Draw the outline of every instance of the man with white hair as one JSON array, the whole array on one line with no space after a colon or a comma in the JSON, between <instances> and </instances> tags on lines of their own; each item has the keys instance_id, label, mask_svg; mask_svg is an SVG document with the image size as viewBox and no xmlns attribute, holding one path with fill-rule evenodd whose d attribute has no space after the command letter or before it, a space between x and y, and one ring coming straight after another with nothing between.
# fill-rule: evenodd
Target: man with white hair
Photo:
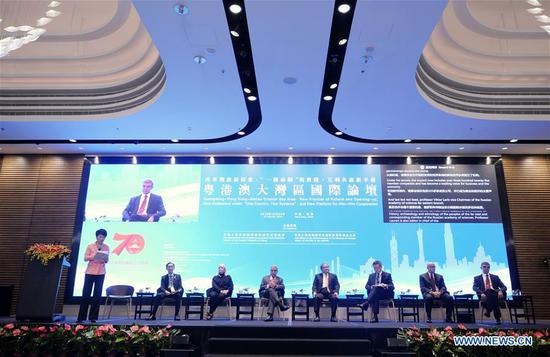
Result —
<instances>
[{"instance_id":1,"label":"man with white hair","mask_svg":"<svg viewBox=\"0 0 550 357\"><path fill-rule=\"evenodd\" d=\"M270 267L270 274L262 278L259 294L260 298L265 298L269 300L267 315L269 316L264 321L273 321L273 312L278 305L281 311L285 311L290 308L286 305L285 305L283 297L284 297L285 286L282 278L278 276L278 267L274 265Z\"/></svg>"},{"instance_id":2,"label":"man with white hair","mask_svg":"<svg viewBox=\"0 0 550 357\"><path fill-rule=\"evenodd\" d=\"M431 313L434 299L438 299L442 302L446 309L446 317L445 322L449 323L452 322L452 317L454 301L453 297L448 292L442 275L435 273L436 268L435 263L429 262L427 265L427 272L419 276L419 281L421 292L423 296L425 305L427 323L431 323Z\"/></svg>"},{"instance_id":3,"label":"man with white hair","mask_svg":"<svg viewBox=\"0 0 550 357\"><path fill-rule=\"evenodd\" d=\"M233 290L233 284L232 279L230 275L226 275L226 268L224 264L220 264L218 267L218 274L213 277L212 282L212 287L207 290L207 295L209 299L209 310L206 315L206 319L208 320L212 319L214 313L217 308L226 298L230 298L232 294Z\"/></svg>"}]
</instances>

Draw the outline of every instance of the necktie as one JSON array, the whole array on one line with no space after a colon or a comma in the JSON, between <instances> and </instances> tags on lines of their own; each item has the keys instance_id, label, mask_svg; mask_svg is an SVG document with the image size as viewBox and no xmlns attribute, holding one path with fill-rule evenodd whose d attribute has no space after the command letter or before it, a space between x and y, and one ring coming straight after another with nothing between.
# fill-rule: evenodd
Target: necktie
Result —
<instances>
[{"instance_id":1,"label":"necktie","mask_svg":"<svg viewBox=\"0 0 550 357\"><path fill-rule=\"evenodd\" d=\"M148 195L145 195L143 200L138 210L137 215L143 215L145 210L147 206L148 200Z\"/></svg>"},{"instance_id":2,"label":"necktie","mask_svg":"<svg viewBox=\"0 0 550 357\"><path fill-rule=\"evenodd\" d=\"M379 273L377 273L377 284L380 284L381 282L381 274Z\"/></svg>"},{"instance_id":3,"label":"necktie","mask_svg":"<svg viewBox=\"0 0 550 357\"><path fill-rule=\"evenodd\" d=\"M491 288L491 284L489 276L489 274L487 274L486 277L485 282L485 286L486 290L490 289Z\"/></svg>"},{"instance_id":4,"label":"necktie","mask_svg":"<svg viewBox=\"0 0 550 357\"><path fill-rule=\"evenodd\" d=\"M430 278L432 289L432 291L436 291L437 288L436 287L435 280L433 274L430 274Z\"/></svg>"},{"instance_id":5,"label":"necktie","mask_svg":"<svg viewBox=\"0 0 550 357\"><path fill-rule=\"evenodd\" d=\"M170 274L169 277L169 288L173 288L173 274Z\"/></svg>"}]
</instances>

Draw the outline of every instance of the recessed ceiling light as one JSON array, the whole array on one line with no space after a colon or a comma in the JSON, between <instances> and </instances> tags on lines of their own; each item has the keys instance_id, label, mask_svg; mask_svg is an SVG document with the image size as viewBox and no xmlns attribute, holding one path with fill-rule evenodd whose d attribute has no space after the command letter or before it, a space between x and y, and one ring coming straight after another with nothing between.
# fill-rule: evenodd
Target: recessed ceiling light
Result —
<instances>
[{"instance_id":1,"label":"recessed ceiling light","mask_svg":"<svg viewBox=\"0 0 550 357\"><path fill-rule=\"evenodd\" d=\"M452 161L451 157L449 155L446 159L446 165L451 165Z\"/></svg>"},{"instance_id":2,"label":"recessed ceiling light","mask_svg":"<svg viewBox=\"0 0 550 357\"><path fill-rule=\"evenodd\" d=\"M345 45L347 43L347 39L344 38L338 41L339 46L340 45Z\"/></svg>"},{"instance_id":3,"label":"recessed ceiling light","mask_svg":"<svg viewBox=\"0 0 550 357\"><path fill-rule=\"evenodd\" d=\"M538 20L537 21L544 23L550 23L550 17L546 15L539 15L534 17Z\"/></svg>"},{"instance_id":4,"label":"recessed ceiling light","mask_svg":"<svg viewBox=\"0 0 550 357\"><path fill-rule=\"evenodd\" d=\"M209 163L213 165L214 163L215 165L215 160L214 156L210 156L209 161Z\"/></svg>"},{"instance_id":5,"label":"recessed ceiling light","mask_svg":"<svg viewBox=\"0 0 550 357\"><path fill-rule=\"evenodd\" d=\"M338 6L338 11L343 14L344 14L350 11L351 10L351 6L347 4L342 4Z\"/></svg>"},{"instance_id":6,"label":"recessed ceiling light","mask_svg":"<svg viewBox=\"0 0 550 357\"><path fill-rule=\"evenodd\" d=\"M69 142L74 143L78 142L77 141L76 139L69 139Z\"/></svg>"},{"instance_id":7,"label":"recessed ceiling light","mask_svg":"<svg viewBox=\"0 0 550 357\"><path fill-rule=\"evenodd\" d=\"M372 164L372 158L373 157L369 156L367 158L367 163L368 165Z\"/></svg>"},{"instance_id":8,"label":"recessed ceiling light","mask_svg":"<svg viewBox=\"0 0 550 357\"><path fill-rule=\"evenodd\" d=\"M409 166L412 162L412 159L409 155L406 159L407 166L408 164Z\"/></svg>"},{"instance_id":9,"label":"recessed ceiling light","mask_svg":"<svg viewBox=\"0 0 550 357\"><path fill-rule=\"evenodd\" d=\"M532 8L525 10L531 14L535 15L538 14L542 13L545 11L541 8L537 7L533 8Z\"/></svg>"},{"instance_id":10,"label":"recessed ceiling light","mask_svg":"<svg viewBox=\"0 0 550 357\"><path fill-rule=\"evenodd\" d=\"M376 147L373 147L374 150L378 150L380 148Z\"/></svg>"},{"instance_id":11,"label":"recessed ceiling light","mask_svg":"<svg viewBox=\"0 0 550 357\"><path fill-rule=\"evenodd\" d=\"M503 147L502 150L507 150L509 148L507 147Z\"/></svg>"},{"instance_id":12,"label":"recessed ceiling light","mask_svg":"<svg viewBox=\"0 0 550 357\"><path fill-rule=\"evenodd\" d=\"M331 147L328 149L332 150L335 150L335 147Z\"/></svg>"},{"instance_id":13,"label":"recessed ceiling light","mask_svg":"<svg viewBox=\"0 0 550 357\"><path fill-rule=\"evenodd\" d=\"M171 155L170 162L172 165L176 163L176 159L173 155L172 157Z\"/></svg>"},{"instance_id":14,"label":"recessed ceiling light","mask_svg":"<svg viewBox=\"0 0 550 357\"><path fill-rule=\"evenodd\" d=\"M404 141L405 143L409 143L413 141L410 139L405 139Z\"/></svg>"},{"instance_id":15,"label":"recessed ceiling light","mask_svg":"<svg viewBox=\"0 0 550 357\"><path fill-rule=\"evenodd\" d=\"M179 139L171 139L171 142L175 143L179 142Z\"/></svg>"},{"instance_id":16,"label":"recessed ceiling light","mask_svg":"<svg viewBox=\"0 0 550 357\"><path fill-rule=\"evenodd\" d=\"M239 130L238 135L242 136L246 134L245 133L244 131L240 131Z\"/></svg>"},{"instance_id":17,"label":"recessed ceiling light","mask_svg":"<svg viewBox=\"0 0 550 357\"><path fill-rule=\"evenodd\" d=\"M466 148L462 147L459 147L459 150L464 150Z\"/></svg>"},{"instance_id":18,"label":"recessed ceiling light","mask_svg":"<svg viewBox=\"0 0 550 357\"><path fill-rule=\"evenodd\" d=\"M78 150L83 150L85 148L81 147L78 147Z\"/></svg>"},{"instance_id":19,"label":"recessed ceiling light","mask_svg":"<svg viewBox=\"0 0 550 357\"><path fill-rule=\"evenodd\" d=\"M43 150L43 148L39 146L36 148L39 150Z\"/></svg>"},{"instance_id":20,"label":"recessed ceiling light","mask_svg":"<svg viewBox=\"0 0 550 357\"><path fill-rule=\"evenodd\" d=\"M251 155L248 159L248 164L250 164L250 165L254 164L254 159Z\"/></svg>"},{"instance_id":21,"label":"recessed ceiling light","mask_svg":"<svg viewBox=\"0 0 550 357\"><path fill-rule=\"evenodd\" d=\"M251 147L248 146L244 148L247 150L251 150Z\"/></svg>"},{"instance_id":22,"label":"recessed ceiling light","mask_svg":"<svg viewBox=\"0 0 550 357\"><path fill-rule=\"evenodd\" d=\"M550 25L546 25L544 26L540 26L540 28L544 29L546 31L550 34Z\"/></svg>"},{"instance_id":23,"label":"recessed ceiling light","mask_svg":"<svg viewBox=\"0 0 550 357\"><path fill-rule=\"evenodd\" d=\"M420 147L416 147L416 150L420 150L422 148Z\"/></svg>"},{"instance_id":24,"label":"recessed ceiling light","mask_svg":"<svg viewBox=\"0 0 550 357\"><path fill-rule=\"evenodd\" d=\"M515 143L518 142L518 139L511 139L510 141L511 143Z\"/></svg>"},{"instance_id":25,"label":"recessed ceiling light","mask_svg":"<svg viewBox=\"0 0 550 357\"><path fill-rule=\"evenodd\" d=\"M245 87L244 89L243 87L243 91L248 94L252 93L251 92L251 90L250 89Z\"/></svg>"},{"instance_id":26,"label":"recessed ceiling light","mask_svg":"<svg viewBox=\"0 0 550 357\"><path fill-rule=\"evenodd\" d=\"M291 145L290 147L289 145L288 150L293 150L294 149Z\"/></svg>"},{"instance_id":27,"label":"recessed ceiling light","mask_svg":"<svg viewBox=\"0 0 550 357\"><path fill-rule=\"evenodd\" d=\"M257 97L250 95L252 96L249 96L247 97L249 101L256 101L257 99Z\"/></svg>"},{"instance_id":28,"label":"recessed ceiling light","mask_svg":"<svg viewBox=\"0 0 550 357\"><path fill-rule=\"evenodd\" d=\"M132 164L137 164L137 157L136 156L132 156Z\"/></svg>"},{"instance_id":29,"label":"recessed ceiling light","mask_svg":"<svg viewBox=\"0 0 550 357\"><path fill-rule=\"evenodd\" d=\"M179 5L175 5L174 10L174 11L180 15L186 15L189 13L189 9L186 5L182 4L177 4Z\"/></svg>"},{"instance_id":30,"label":"recessed ceiling light","mask_svg":"<svg viewBox=\"0 0 550 357\"><path fill-rule=\"evenodd\" d=\"M329 88L331 89L335 89L338 85L337 83L332 83L334 84L331 84Z\"/></svg>"},{"instance_id":31,"label":"recessed ceiling light","mask_svg":"<svg viewBox=\"0 0 550 357\"><path fill-rule=\"evenodd\" d=\"M333 161L333 158L329 156L327 159L327 163L328 165L332 165Z\"/></svg>"},{"instance_id":32,"label":"recessed ceiling light","mask_svg":"<svg viewBox=\"0 0 550 357\"><path fill-rule=\"evenodd\" d=\"M208 60L203 56L198 55L193 58L193 60L198 64L203 64Z\"/></svg>"},{"instance_id":33,"label":"recessed ceiling light","mask_svg":"<svg viewBox=\"0 0 550 357\"><path fill-rule=\"evenodd\" d=\"M541 6L541 3L537 0L526 0L527 3L533 6Z\"/></svg>"},{"instance_id":34,"label":"recessed ceiling light","mask_svg":"<svg viewBox=\"0 0 550 357\"><path fill-rule=\"evenodd\" d=\"M335 135L340 136L343 134L341 131L337 131L336 130Z\"/></svg>"},{"instance_id":35,"label":"recessed ceiling light","mask_svg":"<svg viewBox=\"0 0 550 357\"><path fill-rule=\"evenodd\" d=\"M288 161L287 161L289 165L292 165L294 161L292 156L290 156L289 158L288 156Z\"/></svg>"},{"instance_id":36,"label":"recessed ceiling light","mask_svg":"<svg viewBox=\"0 0 550 357\"><path fill-rule=\"evenodd\" d=\"M548 148L545 148L545 150L550 150L550 147L546 147Z\"/></svg>"},{"instance_id":37,"label":"recessed ceiling light","mask_svg":"<svg viewBox=\"0 0 550 357\"><path fill-rule=\"evenodd\" d=\"M333 97L329 95L325 96L322 98L326 101L329 101L333 99Z\"/></svg>"},{"instance_id":38,"label":"recessed ceiling light","mask_svg":"<svg viewBox=\"0 0 550 357\"><path fill-rule=\"evenodd\" d=\"M239 14L242 10L241 6L240 6L236 4L233 4L229 6L229 10L234 14Z\"/></svg>"},{"instance_id":39,"label":"recessed ceiling light","mask_svg":"<svg viewBox=\"0 0 550 357\"><path fill-rule=\"evenodd\" d=\"M230 34L235 37L239 37L241 35L236 31L232 30L231 29Z\"/></svg>"},{"instance_id":40,"label":"recessed ceiling light","mask_svg":"<svg viewBox=\"0 0 550 357\"><path fill-rule=\"evenodd\" d=\"M96 156L94 158L94 164L99 164L99 158L100 157Z\"/></svg>"}]
</instances>

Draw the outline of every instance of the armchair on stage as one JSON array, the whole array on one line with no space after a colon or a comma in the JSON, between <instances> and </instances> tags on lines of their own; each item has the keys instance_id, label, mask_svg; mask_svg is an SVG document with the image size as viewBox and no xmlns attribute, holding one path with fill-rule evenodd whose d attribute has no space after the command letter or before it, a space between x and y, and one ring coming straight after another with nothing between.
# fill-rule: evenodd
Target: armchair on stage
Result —
<instances>
[{"instance_id":1,"label":"armchair on stage","mask_svg":"<svg viewBox=\"0 0 550 357\"><path fill-rule=\"evenodd\" d=\"M64 267L70 267L70 263L64 257L51 260L45 265L38 260L30 260L25 273L24 283L22 287L16 312L16 319L20 321L53 322L65 320L65 315L55 313L55 308L62 272Z\"/></svg>"}]
</instances>

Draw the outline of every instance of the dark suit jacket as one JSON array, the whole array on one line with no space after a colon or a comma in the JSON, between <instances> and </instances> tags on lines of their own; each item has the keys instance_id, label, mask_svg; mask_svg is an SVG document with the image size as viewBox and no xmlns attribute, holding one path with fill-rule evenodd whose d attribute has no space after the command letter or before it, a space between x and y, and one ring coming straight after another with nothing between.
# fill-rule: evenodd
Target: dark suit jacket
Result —
<instances>
[{"instance_id":1,"label":"dark suit jacket","mask_svg":"<svg viewBox=\"0 0 550 357\"><path fill-rule=\"evenodd\" d=\"M182 280L180 275L174 273L173 284L174 289L179 293L183 294ZM169 286L169 275L167 274L161 277L161 286L157 291L157 293L164 293L164 290L168 290Z\"/></svg>"},{"instance_id":2,"label":"dark suit jacket","mask_svg":"<svg viewBox=\"0 0 550 357\"><path fill-rule=\"evenodd\" d=\"M393 295L394 287L391 275L390 273L383 271L381 273L381 283L387 284L388 286L387 290ZM367 282L365 286L367 293L371 293L370 292L374 285L376 285L376 273L371 273L373 274L370 274Z\"/></svg>"},{"instance_id":3,"label":"dark suit jacket","mask_svg":"<svg viewBox=\"0 0 550 357\"><path fill-rule=\"evenodd\" d=\"M480 295L485 292L485 283L484 281L483 274L482 274L475 277L474 278L473 289L477 295ZM502 282L498 276L489 273L489 275L493 289L497 291L502 291L506 296L506 292L507 288Z\"/></svg>"},{"instance_id":4,"label":"dark suit jacket","mask_svg":"<svg viewBox=\"0 0 550 357\"><path fill-rule=\"evenodd\" d=\"M331 293L337 292L338 294L340 287L340 285L338 279L336 275L331 273L328 273L328 287ZM312 289L313 289L314 294L315 294L319 293L322 289L323 283L323 273L320 273L315 276Z\"/></svg>"},{"instance_id":5,"label":"dark suit jacket","mask_svg":"<svg viewBox=\"0 0 550 357\"><path fill-rule=\"evenodd\" d=\"M282 296L284 296L285 286L282 278L276 275L275 280L276 285L275 290ZM267 290L269 286L270 279L270 275L268 275L263 277L261 283L259 291L259 296L262 297L265 290Z\"/></svg>"},{"instance_id":6,"label":"dark suit jacket","mask_svg":"<svg viewBox=\"0 0 550 357\"><path fill-rule=\"evenodd\" d=\"M425 273L420 275L419 278L419 283L422 295L426 294L432 291L432 286L430 278L428 272ZM447 289L442 275L435 273L434 272L435 284L437 288L438 288L440 293L443 294L447 292Z\"/></svg>"},{"instance_id":7,"label":"dark suit jacket","mask_svg":"<svg viewBox=\"0 0 550 357\"><path fill-rule=\"evenodd\" d=\"M164 206L163 201L161 196L150 193L149 196L149 200L146 213L148 218L153 216L155 222L159 221L159 218L167 214ZM139 207L141 195L137 195L139 196L132 197L123 212L123 221L128 221L132 215L138 214Z\"/></svg>"}]
</instances>

